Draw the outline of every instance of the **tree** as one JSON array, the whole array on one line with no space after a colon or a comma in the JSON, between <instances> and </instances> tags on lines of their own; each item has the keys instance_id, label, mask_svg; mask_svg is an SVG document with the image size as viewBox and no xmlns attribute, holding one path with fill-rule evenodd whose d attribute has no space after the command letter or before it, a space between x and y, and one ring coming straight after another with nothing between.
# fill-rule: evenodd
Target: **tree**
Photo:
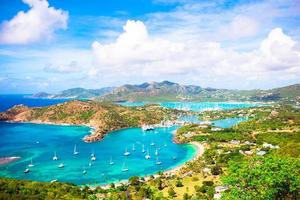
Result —
<instances>
[{"instance_id":1,"label":"tree","mask_svg":"<svg viewBox=\"0 0 300 200\"><path fill-rule=\"evenodd\" d=\"M300 199L300 162L299 158L295 159L280 157L274 156L262 157L257 157L237 163L232 162L230 163L229 172L227 176L223 178L223 183L229 186L230 190L223 193L222 198L225 199L258 199L256 200L265 199Z\"/></svg>"},{"instance_id":2,"label":"tree","mask_svg":"<svg viewBox=\"0 0 300 200\"><path fill-rule=\"evenodd\" d=\"M176 192L175 192L173 187L170 187L168 191L169 196L172 198L176 197Z\"/></svg>"},{"instance_id":3,"label":"tree","mask_svg":"<svg viewBox=\"0 0 300 200\"><path fill-rule=\"evenodd\" d=\"M177 180L176 183L176 187L183 187L183 184L181 180Z\"/></svg>"}]
</instances>

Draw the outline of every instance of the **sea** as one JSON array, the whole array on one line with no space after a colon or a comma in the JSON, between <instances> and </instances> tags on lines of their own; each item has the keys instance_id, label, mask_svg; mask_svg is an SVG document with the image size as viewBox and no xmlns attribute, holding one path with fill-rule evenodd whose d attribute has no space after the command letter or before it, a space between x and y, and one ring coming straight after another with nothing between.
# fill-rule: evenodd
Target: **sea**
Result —
<instances>
[{"instance_id":1,"label":"sea","mask_svg":"<svg viewBox=\"0 0 300 200\"><path fill-rule=\"evenodd\" d=\"M133 176L144 176L171 169L184 163L191 159L196 155L197 150L194 145L186 144L175 144L172 139L173 133L179 127L177 126L156 128L151 131L144 131L138 127L119 130L106 135L102 141L91 143L86 143L81 139L92 131L90 127L82 126L70 126L22 123L14 123L0 122L0 157L8 157L17 156L22 158L14 162L0 166L0 176L21 179L41 181L47 182L55 180L72 183L80 185L101 185L125 180ZM18 104L23 104L30 107L41 106L47 106L71 100L69 99L44 99L30 98L29 95L0 95L0 112ZM231 104L221 103L184 103L181 105L177 102L160 103L164 107L191 109L216 109L228 109L255 106L254 104L242 103ZM220 127L230 127L243 120L241 119L230 119L214 122ZM52 160L55 154L59 160ZM133 106L144 105L144 103L138 103ZM24 173L25 169L29 169L29 173ZM77 156L73 152L78 152ZM125 152L130 155L125 156ZM150 158L146 159L147 154Z\"/></svg>"}]
</instances>

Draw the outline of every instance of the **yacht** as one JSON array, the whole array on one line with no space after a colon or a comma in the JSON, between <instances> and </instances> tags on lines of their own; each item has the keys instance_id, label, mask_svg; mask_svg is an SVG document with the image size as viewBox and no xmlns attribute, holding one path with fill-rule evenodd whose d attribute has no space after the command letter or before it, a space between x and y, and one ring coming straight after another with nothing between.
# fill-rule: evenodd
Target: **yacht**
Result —
<instances>
[{"instance_id":1,"label":"yacht","mask_svg":"<svg viewBox=\"0 0 300 200\"><path fill-rule=\"evenodd\" d=\"M121 171L124 172L125 172L129 170L126 166L126 163L124 161Z\"/></svg>"},{"instance_id":2,"label":"yacht","mask_svg":"<svg viewBox=\"0 0 300 200\"><path fill-rule=\"evenodd\" d=\"M146 159L150 159L151 158L149 152L149 150L147 150L147 153L145 157Z\"/></svg>"},{"instance_id":3,"label":"yacht","mask_svg":"<svg viewBox=\"0 0 300 200\"><path fill-rule=\"evenodd\" d=\"M62 163L61 162L58 166L58 168L64 168L64 164Z\"/></svg>"},{"instance_id":4,"label":"yacht","mask_svg":"<svg viewBox=\"0 0 300 200\"><path fill-rule=\"evenodd\" d=\"M150 125L143 125L142 128L143 131L147 131L154 130L154 127Z\"/></svg>"},{"instance_id":5,"label":"yacht","mask_svg":"<svg viewBox=\"0 0 300 200\"><path fill-rule=\"evenodd\" d=\"M30 171L27 167L24 171L24 173L29 173Z\"/></svg>"},{"instance_id":6,"label":"yacht","mask_svg":"<svg viewBox=\"0 0 300 200\"><path fill-rule=\"evenodd\" d=\"M34 165L32 161L32 160L31 158L31 163L27 166L29 167L33 167Z\"/></svg>"},{"instance_id":7,"label":"yacht","mask_svg":"<svg viewBox=\"0 0 300 200\"><path fill-rule=\"evenodd\" d=\"M92 158L91 156L91 161L95 161L96 160L96 156L93 154Z\"/></svg>"},{"instance_id":8,"label":"yacht","mask_svg":"<svg viewBox=\"0 0 300 200\"><path fill-rule=\"evenodd\" d=\"M112 158L111 156L109 164L112 165L114 165L114 163L112 159Z\"/></svg>"},{"instance_id":9,"label":"yacht","mask_svg":"<svg viewBox=\"0 0 300 200\"><path fill-rule=\"evenodd\" d=\"M76 155L80 154L79 153L77 150L76 145L75 143L73 154Z\"/></svg>"},{"instance_id":10,"label":"yacht","mask_svg":"<svg viewBox=\"0 0 300 200\"><path fill-rule=\"evenodd\" d=\"M124 153L124 156L129 156L130 154L130 152L128 152L127 147Z\"/></svg>"},{"instance_id":11,"label":"yacht","mask_svg":"<svg viewBox=\"0 0 300 200\"><path fill-rule=\"evenodd\" d=\"M158 156L156 159L156 165L161 165L162 162L158 160Z\"/></svg>"},{"instance_id":12,"label":"yacht","mask_svg":"<svg viewBox=\"0 0 300 200\"><path fill-rule=\"evenodd\" d=\"M55 161L59 159L58 158L56 154L56 152L54 152L53 160Z\"/></svg>"},{"instance_id":13,"label":"yacht","mask_svg":"<svg viewBox=\"0 0 300 200\"><path fill-rule=\"evenodd\" d=\"M158 149L156 149L155 154L157 157L159 153L158 154Z\"/></svg>"}]
</instances>

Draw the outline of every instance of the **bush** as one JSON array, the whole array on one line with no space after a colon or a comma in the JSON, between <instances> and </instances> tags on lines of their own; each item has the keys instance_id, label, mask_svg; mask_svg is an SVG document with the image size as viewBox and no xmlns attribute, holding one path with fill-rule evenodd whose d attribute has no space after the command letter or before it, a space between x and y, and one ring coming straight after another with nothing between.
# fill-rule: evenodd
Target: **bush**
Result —
<instances>
[{"instance_id":1,"label":"bush","mask_svg":"<svg viewBox=\"0 0 300 200\"><path fill-rule=\"evenodd\" d=\"M170 187L168 191L169 196L173 198L176 197L176 192L175 192L173 187Z\"/></svg>"},{"instance_id":2,"label":"bush","mask_svg":"<svg viewBox=\"0 0 300 200\"><path fill-rule=\"evenodd\" d=\"M179 180L177 180L176 183L176 187L183 187L183 183Z\"/></svg>"},{"instance_id":3,"label":"bush","mask_svg":"<svg viewBox=\"0 0 300 200\"><path fill-rule=\"evenodd\" d=\"M216 165L217 166L213 166L211 169L212 176L213 175L218 175L222 173L222 168L220 166Z\"/></svg>"},{"instance_id":4,"label":"bush","mask_svg":"<svg viewBox=\"0 0 300 200\"><path fill-rule=\"evenodd\" d=\"M202 181L203 185L208 186L213 186L214 184L214 182L212 181L203 181L203 183Z\"/></svg>"}]
</instances>

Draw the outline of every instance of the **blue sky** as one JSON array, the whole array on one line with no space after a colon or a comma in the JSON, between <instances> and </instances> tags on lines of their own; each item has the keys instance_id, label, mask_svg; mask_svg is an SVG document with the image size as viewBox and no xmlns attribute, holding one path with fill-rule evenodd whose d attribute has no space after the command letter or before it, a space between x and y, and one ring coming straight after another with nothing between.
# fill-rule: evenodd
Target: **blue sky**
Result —
<instances>
[{"instance_id":1,"label":"blue sky","mask_svg":"<svg viewBox=\"0 0 300 200\"><path fill-rule=\"evenodd\" d=\"M218 0L214 1L178 0L92 0L85 1L75 0L62 1L58 0L0 0L0 93L32 93L40 91L56 92L73 87L98 88L108 86L117 86L129 83L139 83L147 81L157 81L168 80L185 84L194 84L206 87L245 89L262 88L272 88L300 82L300 0L253 1L245 0L235 1Z\"/></svg>"}]
</instances>

